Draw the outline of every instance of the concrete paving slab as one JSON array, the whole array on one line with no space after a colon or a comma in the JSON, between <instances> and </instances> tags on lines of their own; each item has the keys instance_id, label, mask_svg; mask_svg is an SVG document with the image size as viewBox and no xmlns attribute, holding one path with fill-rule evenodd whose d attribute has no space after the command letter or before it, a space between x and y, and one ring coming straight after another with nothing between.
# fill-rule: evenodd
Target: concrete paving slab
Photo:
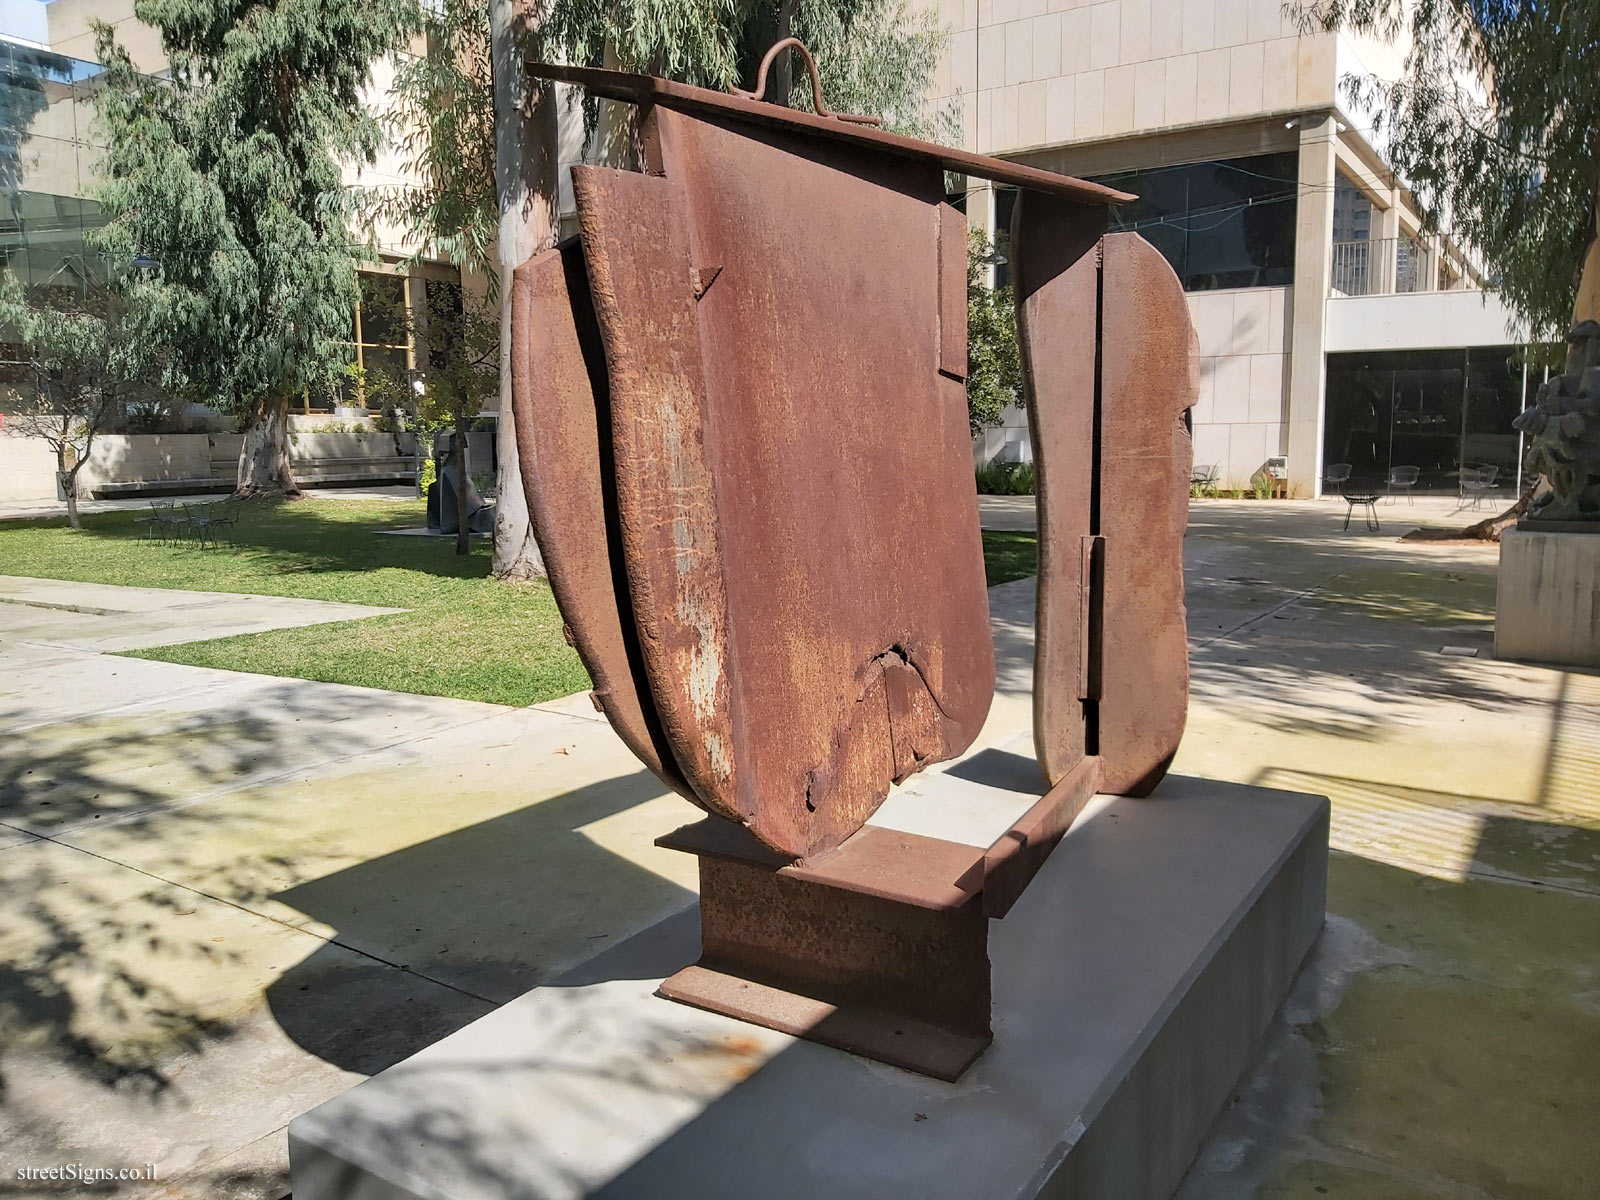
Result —
<instances>
[{"instance_id":1,"label":"concrete paving slab","mask_svg":"<svg viewBox=\"0 0 1600 1200\"><path fill-rule=\"evenodd\" d=\"M113 652L389 614L405 610L293 598L132 587L0 576L0 645L8 641L42 642L101 652Z\"/></svg>"},{"instance_id":2,"label":"concrete paving slab","mask_svg":"<svg viewBox=\"0 0 1600 1200\"><path fill-rule=\"evenodd\" d=\"M222 903L142 877L145 890L84 912L59 913L66 924L53 927L41 911L27 937L7 939L5 955L16 975L8 988L8 1002L31 995L32 1005L8 1004L0 1072L6 1084L0 1124L7 1165L79 1163L102 1167L152 1164L166 1195L200 1198L219 1195L217 1167L266 1136L275 1148L242 1195L281 1197L282 1127L294 1114L488 1011L487 1003Z\"/></svg>"},{"instance_id":3,"label":"concrete paving slab","mask_svg":"<svg viewBox=\"0 0 1600 1200\"><path fill-rule=\"evenodd\" d=\"M0 826L59 835L158 809L199 803L211 796L315 767L327 767L370 751L503 712L498 706L231 672L213 672L167 664L84 655L66 671L11 676L10 695L0 694L0 713L18 720L0 762ZM75 693L77 701L52 704L48 719L36 720L28 696L74 678L99 682ZM10 656L0 653L0 669Z\"/></svg>"},{"instance_id":4,"label":"concrete paving slab","mask_svg":"<svg viewBox=\"0 0 1600 1200\"><path fill-rule=\"evenodd\" d=\"M268 783L230 790L206 801L61 835L66 844L152 876L176 882L499 1002L692 901L697 880L692 858L653 846L654 838L699 814L634 763L606 725L527 710L501 710L495 716L330 764L310 766Z\"/></svg>"}]
</instances>

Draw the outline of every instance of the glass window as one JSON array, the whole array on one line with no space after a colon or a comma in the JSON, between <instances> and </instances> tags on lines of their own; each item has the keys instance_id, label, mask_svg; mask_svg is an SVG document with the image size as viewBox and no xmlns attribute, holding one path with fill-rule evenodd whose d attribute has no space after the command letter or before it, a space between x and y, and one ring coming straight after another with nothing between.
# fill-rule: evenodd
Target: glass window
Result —
<instances>
[{"instance_id":1,"label":"glass window","mask_svg":"<svg viewBox=\"0 0 1600 1200\"><path fill-rule=\"evenodd\" d=\"M1353 477L1383 481L1392 467L1413 466L1419 468L1418 491L1456 493L1461 466L1497 465L1508 485L1517 471L1517 433L1509 425L1522 406L1521 350L1513 346L1460 349L1328 354L1323 464L1350 463Z\"/></svg>"},{"instance_id":2,"label":"glass window","mask_svg":"<svg viewBox=\"0 0 1600 1200\"><path fill-rule=\"evenodd\" d=\"M1167 258L1186 290L1292 285L1298 181L1298 156L1293 152L1116 173L1095 181L1138 195L1137 201L1111 209L1111 230L1138 232Z\"/></svg>"},{"instance_id":3,"label":"glass window","mask_svg":"<svg viewBox=\"0 0 1600 1200\"><path fill-rule=\"evenodd\" d=\"M352 318L353 364L364 369L369 387L364 395L353 376L342 383L341 403L378 407L383 384L393 385L404 381L408 368L412 365L408 323L409 281L407 276L374 271L362 271L357 274L361 299Z\"/></svg>"},{"instance_id":4,"label":"glass window","mask_svg":"<svg viewBox=\"0 0 1600 1200\"><path fill-rule=\"evenodd\" d=\"M1332 239L1335 243L1370 240L1372 235L1372 223L1373 207L1367 196L1342 173L1337 173L1334 192L1333 232Z\"/></svg>"},{"instance_id":5,"label":"glass window","mask_svg":"<svg viewBox=\"0 0 1600 1200\"><path fill-rule=\"evenodd\" d=\"M430 278L425 281L428 327L428 350L429 366L441 369L448 364L456 348L455 344L463 335L461 319L464 312L462 290L459 283L451 280Z\"/></svg>"},{"instance_id":6,"label":"glass window","mask_svg":"<svg viewBox=\"0 0 1600 1200\"><path fill-rule=\"evenodd\" d=\"M405 344L406 277L402 276L369 272L360 272L361 301L360 312L361 342L368 345L391 346Z\"/></svg>"},{"instance_id":7,"label":"glass window","mask_svg":"<svg viewBox=\"0 0 1600 1200\"><path fill-rule=\"evenodd\" d=\"M994 285L997 289L1011 286L1013 275L1010 260L1010 235L1017 193L1017 189L1010 187L998 187L995 191L995 228L993 247L996 260L995 266Z\"/></svg>"}]
</instances>

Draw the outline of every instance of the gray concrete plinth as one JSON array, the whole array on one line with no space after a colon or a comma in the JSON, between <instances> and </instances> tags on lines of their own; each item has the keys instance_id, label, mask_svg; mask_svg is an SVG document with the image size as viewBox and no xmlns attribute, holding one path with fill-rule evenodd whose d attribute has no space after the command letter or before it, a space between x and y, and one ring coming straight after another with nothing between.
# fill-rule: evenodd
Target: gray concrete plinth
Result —
<instances>
[{"instance_id":1,"label":"gray concrete plinth","mask_svg":"<svg viewBox=\"0 0 1600 1200\"><path fill-rule=\"evenodd\" d=\"M1600 668L1600 526L1591 532L1556 532L1516 528L1505 531L1501 538L1495 626L1495 652L1496 658Z\"/></svg>"},{"instance_id":2,"label":"gray concrete plinth","mask_svg":"<svg viewBox=\"0 0 1600 1200\"><path fill-rule=\"evenodd\" d=\"M955 1085L940 1082L652 996L662 978L697 957L697 914L692 908L524 996L291 1123L289 1137L295 1200L493 1200L583 1197L821 1197L838 1200L896 1195L942 1198L1057 1196L1149 1200L1171 1196L1231 1088L1251 1064L1260 1038L1323 924L1329 807L1325 798L1175 776L1151 799L1098 798L1007 917L991 926L995 1044Z\"/></svg>"}]
</instances>

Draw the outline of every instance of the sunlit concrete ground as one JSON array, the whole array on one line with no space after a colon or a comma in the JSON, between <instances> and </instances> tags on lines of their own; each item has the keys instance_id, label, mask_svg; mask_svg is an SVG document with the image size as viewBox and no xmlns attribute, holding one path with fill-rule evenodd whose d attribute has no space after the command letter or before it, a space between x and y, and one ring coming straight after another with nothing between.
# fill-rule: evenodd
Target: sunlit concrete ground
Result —
<instances>
[{"instance_id":1,"label":"sunlit concrete ground","mask_svg":"<svg viewBox=\"0 0 1600 1200\"><path fill-rule=\"evenodd\" d=\"M578 961L693 901L693 864L650 843L692 812L639 768L581 696L526 711L101 656L110 634L96 614L0 603L0 1175L12 1195L19 1165L157 1165L158 1184L126 1187L126 1196L281 1197L288 1189L282 1127L293 1116ZM1330 926L1253 1079L1244 1081L1186 1185L1184 1197L1586 1197L1600 1194L1600 676L1492 661L1494 548L1394 542L1404 524L1461 524L1445 504L1380 507L1384 532L1341 531L1342 503L1197 503L1186 545L1194 682L1189 731L1174 770L1329 794L1334 801ZM1033 582L991 591L1000 672L996 704L980 745L1004 741L1028 724ZM192 628L197 610L175 593L169 629ZM330 619L335 613L278 613L260 620ZM161 636L159 610L145 610L146 636Z\"/></svg>"}]
</instances>

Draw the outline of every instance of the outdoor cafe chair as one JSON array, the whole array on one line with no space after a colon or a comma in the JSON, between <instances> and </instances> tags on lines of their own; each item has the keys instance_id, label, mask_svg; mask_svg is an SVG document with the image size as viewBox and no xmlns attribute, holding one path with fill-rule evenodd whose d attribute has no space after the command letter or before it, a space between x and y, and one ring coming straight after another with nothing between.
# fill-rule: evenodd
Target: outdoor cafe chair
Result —
<instances>
[{"instance_id":1,"label":"outdoor cafe chair","mask_svg":"<svg viewBox=\"0 0 1600 1200\"><path fill-rule=\"evenodd\" d=\"M139 541L165 540L170 517L171 503L152 500L150 504L151 512L147 515L136 518L136 523L142 526Z\"/></svg>"},{"instance_id":2,"label":"outdoor cafe chair","mask_svg":"<svg viewBox=\"0 0 1600 1200\"><path fill-rule=\"evenodd\" d=\"M1397 492L1403 492L1406 496L1409 504L1413 504L1412 491L1419 479L1420 469L1415 466L1397 466L1390 468L1385 484L1385 488L1388 500L1392 503L1394 496Z\"/></svg>"},{"instance_id":3,"label":"outdoor cafe chair","mask_svg":"<svg viewBox=\"0 0 1600 1200\"><path fill-rule=\"evenodd\" d=\"M1334 463L1326 465L1324 473L1324 484L1333 491L1341 491L1345 483L1350 479L1353 468L1351 463Z\"/></svg>"},{"instance_id":4,"label":"outdoor cafe chair","mask_svg":"<svg viewBox=\"0 0 1600 1200\"><path fill-rule=\"evenodd\" d=\"M1461 495L1462 500L1470 498L1475 509L1486 496L1498 496L1499 486L1497 480L1499 469L1498 465L1482 465L1475 467L1465 467L1460 471Z\"/></svg>"},{"instance_id":5,"label":"outdoor cafe chair","mask_svg":"<svg viewBox=\"0 0 1600 1200\"><path fill-rule=\"evenodd\" d=\"M1343 528L1347 532L1355 507L1359 506L1364 507L1367 526L1368 530L1375 532L1381 530L1374 505L1383 493L1381 488L1375 480L1353 478L1344 480L1340 487L1340 494L1347 502L1347 513Z\"/></svg>"},{"instance_id":6,"label":"outdoor cafe chair","mask_svg":"<svg viewBox=\"0 0 1600 1200\"><path fill-rule=\"evenodd\" d=\"M184 507L189 525L193 531L198 545L203 548L209 543L213 546L217 546L217 531L223 524L216 514L216 506L209 504L186 504Z\"/></svg>"},{"instance_id":7,"label":"outdoor cafe chair","mask_svg":"<svg viewBox=\"0 0 1600 1200\"><path fill-rule=\"evenodd\" d=\"M181 540L190 524L187 516L180 514L174 501L168 500L151 500L151 516L140 519L145 528L140 540L157 539L164 543L169 540Z\"/></svg>"},{"instance_id":8,"label":"outdoor cafe chair","mask_svg":"<svg viewBox=\"0 0 1600 1200\"><path fill-rule=\"evenodd\" d=\"M1214 464L1194 466L1191 473L1191 489L1200 495L1213 497L1217 495L1218 485L1219 467Z\"/></svg>"},{"instance_id":9,"label":"outdoor cafe chair","mask_svg":"<svg viewBox=\"0 0 1600 1200\"><path fill-rule=\"evenodd\" d=\"M242 498L235 497L208 505L205 521L206 534L211 538L213 545L217 544L215 535L219 533L227 538L230 547L236 546L234 532L242 513L244 502Z\"/></svg>"}]
</instances>

